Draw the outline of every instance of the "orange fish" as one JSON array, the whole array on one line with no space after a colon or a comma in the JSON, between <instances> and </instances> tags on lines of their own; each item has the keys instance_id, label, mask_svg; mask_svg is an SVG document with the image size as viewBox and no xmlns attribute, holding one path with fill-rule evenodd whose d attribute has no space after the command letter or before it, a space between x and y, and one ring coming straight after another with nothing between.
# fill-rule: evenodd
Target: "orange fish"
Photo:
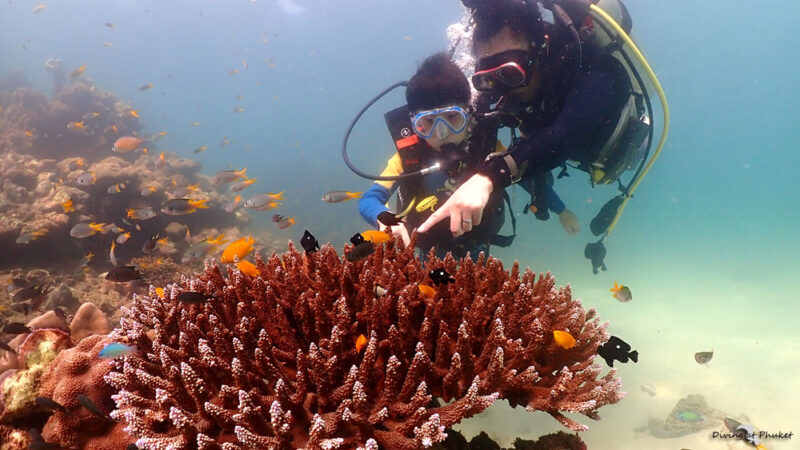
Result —
<instances>
[{"instance_id":1,"label":"orange fish","mask_svg":"<svg viewBox=\"0 0 800 450\"><path fill-rule=\"evenodd\" d=\"M419 290L424 296L428 298L432 298L436 295L436 291L430 286L422 284L418 285Z\"/></svg>"},{"instance_id":2,"label":"orange fish","mask_svg":"<svg viewBox=\"0 0 800 450\"><path fill-rule=\"evenodd\" d=\"M33 9L33 13L37 13L45 9L48 6L45 4L40 4Z\"/></svg>"},{"instance_id":3,"label":"orange fish","mask_svg":"<svg viewBox=\"0 0 800 450\"><path fill-rule=\"evenodd\" d=\"M137 110L129 110L128 113L131 116L135 118L139 118L140 117Z\"/></svg>"},{"instance_id":4,"label":"orange fish","mask_svg":"<svg viewBox=\"0 0 800 450\"><path fill-rule=\"evenodd\" d=\"M253 277L257 277L260 275L260 271L258 269L254 264L250 262L245 260L241 260L237 265L237 267L243 274L248 275Z\"/></svg>"},{"instance_id":5,"label":"orange fish","mask_svg":"<svg viewBox=\"0 0 800 450\"><path fill-rule=\"evenodd\" d=\"M374 244L379 244L391 241L391 234L387 234L386 232L374 230L368 230L360 233L366 241L370 241Z\"/></svg>"},{"instance_id":6,"label":"orange fish","mask_svg":"<svg viewBox=\"0 0 800 450\"><path fill-rule=\"evenodd\" d=\"M86 129L86 127L83 120L79 122L72 122L67 125L67 128L70 129Z\"/></svg>"},{"instance_id":7,"label":"orange fish","mask_svg":"<svg viewBox=\"0 0 800 450\"><path fill-rule=\"evenodd\" d=\"M365 345L366 345L368 341L365 335L364 334L360 334L357 339L355 346L357 352L360 352Z\"/></svg>"},{"instance_id":8,"label":"orange fish","mask_svg":"<svg viewBox=\"0 0 800 450\"><path fill-rule=\"evenodd\" d=\"M73 81L82 74L85 70L87 66L84 64L79 67L73 71L70 75L71 80Z\"/></svg>"},{"instance_id":9,"label":"orange fish","mask_svg":"<svg viewBox=\"0 0 800 450\"><path fill-rule=\"evenodd\" d=\"M158 288L155 288L156 293L159 298L164 298L164 288L160 287L156 287Z\"/></svg>"},{"instance_id":10,"label":"orange fish","mask_svg":"<svg viewBox=\"0 0 800 450\"><path fill-rule=\"evenodd\" d=\"M70 199L69 199L68 200L62 203L61 204L62 207L64 211L64 213L72 212L76 211L75 210L73 203L74 202Z\"/></svg>"},{"instance_id":11,"label":"orange fish","mask_svg":"<svg viewBox=\"0 0 800 450\"><path fill-rule=\"evenodd\" d=\"M118 138L112 146L112 151L119 153L125 153L136 150L141 145L143 141L142 139L130 136L123 136Z\"/></svg>"},{"instance_id":12,"label":"orange fish","mask_svg":"<svg viewBox=\"0 0 800 450\"><path fill-rule=\"evenodd\" d=\"M24 132L25 136L29 137L33 137L33 132L30 130L25 130Z\"/></svg>"},{"instance_id":13,"label":"orange fish","mask_svg":"<svg viewBox=\"0 0 800 450\"><path fill-rule=\"evenodd\" d=\"M82 158L78 158L69 162L67 169L71 171L84 166L86 161Z\"/></svg>"},{"instance_id":14,"label":"orange fish","mask_svg":"<svg viewBox=\"0 0 800 450\"><path fill-rule=\"evenodd\" d=\"M554 342L560 347L564 349L569 349L575 346L576 341L573 336L569 333L565 331L557 330L553 331L554 338Z\"/></svg>"},{"instance_id":15,"label":"orange fish","mask_svg":"<svg viewBox=\"0 0 800 450\"><path fill-rule=\"evenodd\" d=\"M247 236L249 237L244 237L231 243L225 248L221 257L220 258L220 262L225 263L234 263L234 256L236 256L241 260L242 259L254 250L252 245L255 241L253 237Z\"/></svg>"}]
</instances>

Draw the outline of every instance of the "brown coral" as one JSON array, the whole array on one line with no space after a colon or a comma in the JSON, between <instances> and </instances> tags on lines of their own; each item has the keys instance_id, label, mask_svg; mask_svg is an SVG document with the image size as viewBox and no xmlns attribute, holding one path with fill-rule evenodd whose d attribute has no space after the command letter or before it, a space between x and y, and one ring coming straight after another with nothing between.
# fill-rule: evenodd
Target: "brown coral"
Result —
<instances>
[{"instance_id":1,"label":"brown coral","mask_svg":"<svg viewBox=\"0 0 800 450\"><path fill-rule=\"evenodd\" d=\"M571 429L582 430L586 427L563 416L562 412L578 412L597 420L597 409L623 398L614 369L598 380L601 366L592 364L597 347L606 339L605 325L570 296L569 288L556 288L554 277L526 270L520 279L517 264L507 273L498 259L481 257L478 261L430 258L424 268L413 255L413 245L401 251L391 242L360 262L343 262L329 244L315 254L299 254L292 245L282 257L256 258L262 276L253 279L230 267L226 279L217 266L208 264L204 273L168 288L164 301L152 289L149 296L137 296L112 335L137 345L140 352L119 361L105 380L117 388L115 418L126 421L140 448L157 449L329 448L406 449L427 447L446 438L444 429L483 410L498 398L506 398L512 404L546 412ZM434 299L423 296L417 286L428 282L427 271L443 267L456 278L454 284L437 286ZM214 296L206 304L190 305L177 301L179 293L198 290ZM578 340L568 351L554 345L552 330L566 330ZM353 345L360 333L370 337L365 348L359 352ZM374 294L377 284L389 291L384 296ZM432 399L438 396L447 403L439 407Z\"/></svg>"},{"instance_id":2,"label":"brown coral","mask_svg":"<svg viewBox=\"0 0 800 450\"><path fill-rule=\"evenodd\" d=\"M42 431L42 437L48 442L86 450L121 449L134 440L123 431L124 425L110 420L97 417L81 406L77 398L78 394L84 394L102 410L110 411L113 404L111 397L113 389L102 380L110 368L107 361L99 358L99 353L111 340L107 336L93 335L84 339L74 348L60 352L43 376L38 395L51 398L69 410L72 414L66 414L59 411L53 413Z\"/></svg>"}]
</instances>

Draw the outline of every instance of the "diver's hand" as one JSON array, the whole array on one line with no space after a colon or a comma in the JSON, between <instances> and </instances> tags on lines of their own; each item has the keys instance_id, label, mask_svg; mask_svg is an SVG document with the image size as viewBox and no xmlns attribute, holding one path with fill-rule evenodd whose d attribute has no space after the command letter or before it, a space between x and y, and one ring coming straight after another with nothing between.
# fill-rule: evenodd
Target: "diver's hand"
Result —
<instances>
[{"instance_id":1,"label":"diver's hand","mask_svg":"<svg viewBox=\"0 0 800 450\"><path fill-rule=\"evenodd\" d=\"M378 220L378 227L381 231L385 231L386 227L390 229L393 236L400 236L404 243L404 245L408 246L410 242L410 236L407 229L403 223L399 223L395 225L390 226L381 222L382 221Z\"/></svg>"},{"instance_id":2,"label":"diver's hand","mask_svg":"<svg viewBox=\"0 0 800 450\"><path fill-rule=\"evenodd\" d=\"M450 217L450 229L452 233L456 237L468 232L481 223L483 211L488 201L493 188L492 181L484 175L476 174L471 177L459 187L445 203L437 210L416 230L420 233L427 232L430 228L446 218Z\"/></svg>"},{"instance_id":3,"label":"diver's hand","mask_svg":"<svg viewBox=\"0 0 800 450\"><path fill-rule=\"evenodd\" d=\"M569 209L565 209L563 212L558 215L560 223L567 233L569 235L573 235L577 234L580 230L579 222L575 214Z\"/></svg>"}]
</instances>

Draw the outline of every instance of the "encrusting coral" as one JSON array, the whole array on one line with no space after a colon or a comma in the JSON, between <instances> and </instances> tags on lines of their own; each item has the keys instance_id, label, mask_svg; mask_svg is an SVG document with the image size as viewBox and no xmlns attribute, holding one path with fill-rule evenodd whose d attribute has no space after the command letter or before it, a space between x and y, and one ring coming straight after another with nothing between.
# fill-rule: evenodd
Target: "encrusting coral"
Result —
<instances>
[{"instance_id":1,"label":"encrusting coral","mask_svg":"<svg viewBox=\"0 0 800 450\"><path fill-rule=\"evenodd\" d=\"M597 409L624 397L614 369L600 379L601 366L592 364L597 349L609 337L593 310L585 311L567 288L557 288L551 274L538 276L528 268L520 277L518 264L506 272L498 259L479 257L479 261L429 258L424 267L413 255L413 245L401 250L398 242L390 242L362 260L351 262L341 259L329 244L316 253L300 254L290 242L290 251L265 260L255 257L261 276L251 277L230 266L226 277L212 261L201 274L167 287L163 300L151 288L149 296L137 296L111 335L116 341L138 346L138 352L115 361L106 381L117 388L115 418L124 421L142 449L359 448L410 449L428 447L446 438L445 428L482 411L500 397L531 410L545 411L572 430L587 429L561 412L576 412L598 420ZM418 287L429 283L428 271L443 268L454 277L455 283L435 286L434 296L426 297ZM578 342L568 350L555 345L552 330L568 331ZM209 296L203 303L179 302L184 292L200 292ZM355 344L360 334L369 337L362 349Z\"/></svg>"},{"instance_id":2,"label":"encrusting coral","mask_svg":"<svg viewBox=\"0 0 800 450\"><path fill-rule=\"evenodd\" d=\"M105 335L92 335L82 340L73 348L61 351L44 374L38 395L52 399L71 412L54 411L41 433L45 441L73 448L89 450L122 449L133 440L123 429L123 425L107 418L98 417L82 406L78 399L79 394L85 395L102 411L110 410L113 389L104 382L103 378L109 371L108 362L98 357L100 351L112 341Z\"/></svg>"}]
</instances>

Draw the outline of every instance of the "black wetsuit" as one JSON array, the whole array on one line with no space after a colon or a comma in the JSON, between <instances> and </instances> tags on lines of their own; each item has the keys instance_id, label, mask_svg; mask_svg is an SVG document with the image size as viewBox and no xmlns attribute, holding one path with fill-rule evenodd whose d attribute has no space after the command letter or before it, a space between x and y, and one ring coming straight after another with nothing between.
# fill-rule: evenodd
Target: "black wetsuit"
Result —
<instances>
[{"instance_id":1,"label":"black wetsuit","mask_svg":"<svg viewBox=\"0 0 800 450\"><path fill-rule=\"evenodd\" d=\"M568 160L583 161L590 158L608 139L617 123L621 109L628 99L631 87L626 71L619 61L607 54L585 47L581 68L564 58L559 63L555 57L544 58L541 64L562 64L563 68L543 72L542 85L534 99L529 104L508 109L522 120L520 131L525 135L507 150L519 169L538 173L547 172L563 164ZM511 171L506 161L500 157L484 162L477 171L493 180L494 189L503 188L512 183Z\"/></svg>"}]
</instances>

